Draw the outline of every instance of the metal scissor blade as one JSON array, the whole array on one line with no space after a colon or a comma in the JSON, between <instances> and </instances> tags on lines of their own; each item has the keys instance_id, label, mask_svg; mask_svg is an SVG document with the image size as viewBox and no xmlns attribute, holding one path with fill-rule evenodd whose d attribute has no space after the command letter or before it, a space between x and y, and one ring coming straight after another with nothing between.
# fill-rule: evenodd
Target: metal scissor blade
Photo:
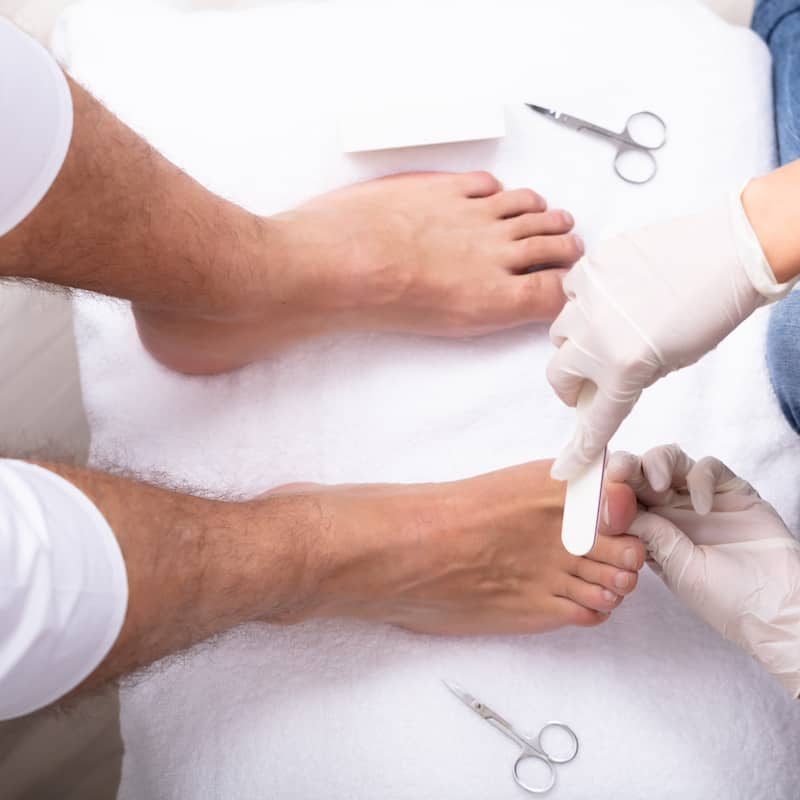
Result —
<instances>
[{"instance_id":1,"label":"metal scissor blade","mask_svg":"<svg viewBox=\"0 0 800 800\"><path fill-rule=\"evenodd\" d=\"M521 746L526 749L531 748L531 743L521 734L516 731L510 723L490 708L478 700L457 684L443 680L444 685L459 699L463 702L476 714L506 736Z\"/></svg>"},{"instance_id":2,"label":"metal scissor blade","mask_svg":"<svg viewBox=\"0 0 800 800\"><path fill-rule=\"evenodd\" d=\"M442 680L443 684L459 699L475 713L483 719L487 721L495 720L504 725L510 728L511 726L498 714L486 705L457 684Z\"/></svg>"},{"instance_id":3,"label":"metal scissor blade","mask_svg":"<svg viewBox=\"0 0 800 800\"><path fill-rule=\"evenodd\" d=\"M475 697L470 694L458 684L442 679L442 683L460 700L472 709L477 701Z\"/></svg>"},{"instance_id":4,"label":"metal scissor blade","mask_svg":"<svg viewBox=\"0 0 800 800\"><path fill-rule=\"evenodd\" d=\"M535 111L551 118L558 123L567 127L573 130L584 131L598 135L617 141L635 145L635 143L622 139L623 134L606 129L577 117L571 116L562 112L546 108L532 104L526 103L525 105Z\"/></svg>"},{"instance_id":5,"label":"metal scissor blade","mask_svg":"<svg viewBox=\"0 0 800 800\"><path fill-rule=\"evenodd\" d=\"M558 116L558 112L553 110L530 103L526 103L525 105L537 112L541 114L555 118Z\"/></svg>"}]
</instances>

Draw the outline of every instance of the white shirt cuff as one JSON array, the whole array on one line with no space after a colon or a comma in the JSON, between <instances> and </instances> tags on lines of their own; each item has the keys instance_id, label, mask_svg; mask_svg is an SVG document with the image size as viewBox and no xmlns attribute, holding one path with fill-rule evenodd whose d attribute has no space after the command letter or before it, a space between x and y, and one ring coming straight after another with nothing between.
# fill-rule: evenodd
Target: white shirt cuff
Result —
<instances>
[{"instance_id":1,"label":"white shirt cuff","mask_svg":"<svg viewBox=\"0 0 800 800\"><path fill-rule=\"evenodd\" d=\"M119 635L126 614L128 589L124 559L114 534L97 507L74 485L49 470L20 461L0 460L0 720L26 714L52 703L80 684L104 659Z\"/></svg>"},{"instance_id":2,"label":"white shirt cuff","mask_svg":"<svg viewBox=\"0 0 800 800\"><path fill-rule=\"evenodd\" d=\"M0 17L0 236L6 234L28 216L42 200L54 182L66 158L72 134L73 112L71 95L66 78L53 57L35 40L21 31L4 18Z\"/></svg>"}]
</instances>

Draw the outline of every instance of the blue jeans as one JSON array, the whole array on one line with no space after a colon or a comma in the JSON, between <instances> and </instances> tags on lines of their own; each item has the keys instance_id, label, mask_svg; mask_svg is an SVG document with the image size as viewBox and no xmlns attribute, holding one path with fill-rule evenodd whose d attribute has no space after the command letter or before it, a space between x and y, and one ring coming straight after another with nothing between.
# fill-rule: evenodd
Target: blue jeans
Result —
<instances>
[{"instance_id":1,"label":"blue jeans","mask_svg":"<svg viewBox=\"0 0 800 800\"><path fill-rule=\"evenodd\" d=\"M781 164L800 158L800 0L758 0L751 26L768 44L773 58L775 118L779 155ZM796 432L800 435L800 293L794 292L775 306L770 318L767 342L767 361L772 383L785 417Z\"/></svg>"}]
</instances>

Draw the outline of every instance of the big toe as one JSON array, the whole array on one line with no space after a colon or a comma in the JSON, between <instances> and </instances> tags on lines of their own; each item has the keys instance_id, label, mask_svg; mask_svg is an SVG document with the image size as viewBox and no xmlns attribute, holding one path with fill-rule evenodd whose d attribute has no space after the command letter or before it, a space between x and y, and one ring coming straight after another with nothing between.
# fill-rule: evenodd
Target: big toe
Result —
<instances>
[{"instance_id":1,"label":"big toe","mask_svg":"<svg viewBox=\"0 0 800 800\"><path fill-rule=\"evenodd\" d=\"M607 535L613 535L626 532L635 519L637 511L637 503L635 493L627 484L619 483L607 483L604 488L601 517L600 532Z\"/></svg>"}]
</instances>

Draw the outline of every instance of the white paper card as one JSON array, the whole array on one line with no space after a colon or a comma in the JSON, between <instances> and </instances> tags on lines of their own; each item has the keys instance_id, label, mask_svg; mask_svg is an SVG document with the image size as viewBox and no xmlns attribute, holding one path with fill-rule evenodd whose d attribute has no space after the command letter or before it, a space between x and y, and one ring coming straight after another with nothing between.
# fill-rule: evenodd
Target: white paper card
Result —
<instances>
[{"instance_id":1,"label":"white paper card","mask_svg":"<svg viewBox=\"0 0 800 800\"><path fill-rule=\"evenodd\" d=\"M339 130L342 147L345 152L356 152L427 145L442 143L499 138L505 136L505 122L504 107L500 104L465 102L398 103L373 105L341 111L339 119Z\"/></svg>"}]
</instances>

